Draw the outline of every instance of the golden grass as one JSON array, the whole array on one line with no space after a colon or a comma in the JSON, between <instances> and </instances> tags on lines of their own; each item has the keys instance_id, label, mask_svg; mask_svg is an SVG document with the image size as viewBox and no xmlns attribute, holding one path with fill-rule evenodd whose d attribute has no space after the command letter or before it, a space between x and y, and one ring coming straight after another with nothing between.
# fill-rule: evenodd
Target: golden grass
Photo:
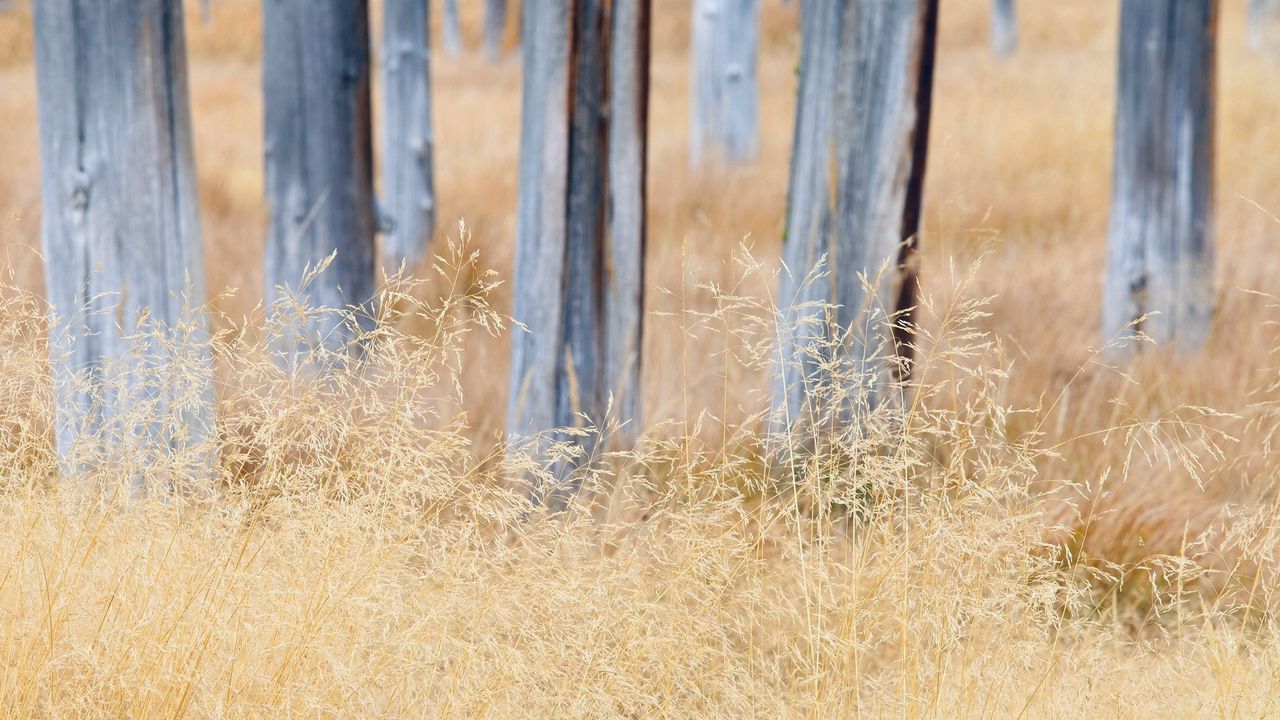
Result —
<instances>
[{"instance_id":1,"label":"golden grass","mask_svg":"<svg viewBox=\"0 0 1280 720\"><path fill-rule=\"evenodd\" d=\"M795 5L767 2L762 63L762 144L758 163L725 174L689 170L686 161L688 77L686 2L657 0L651 153L650 331L645 341L647 441L638 451L600 461L580 507L567 518L545 518L526 505L513 478L539 460L504 457L496 444L505 411L507 335L497 329L511 293L484 273L510 278L519 118L519 58L487 65L477 49L478 3L463 3L472 50L461 58L433 55L442 273L388 288L404 316L371 339L369 358L318 377L283 375L268 355L272 332L259 306L263 226L257 2L224 0L207 28L191 18L192 83L209 287L239 289L212 299L219 392L217 499L156 494L138 503L113 502L121 482L169 483L190 471L164 452L139 463L119 437L88 446L87 476L54 487L38 251L39 173L27 8L0 18L0 266L6 274L0 325L0 709L14 717L852 717L1073 717L1102 711L1125 716L1269 717L1278 714L1275 543L1276 312L1280 267L1276 252L1280 96L1270 92L1276 60L1245 53L1239 2L1224 5L1220 92L1218 320L1206 352L1181 359L1149 351L1122 374L1094 354L1108 201L1116 3L1023 3L1020 53L1001 64L987 50L984 0L944 1L924 236L926 362L914 404L868 419L868 437L846 437L787 482L768 471L770 444L759 433L794 99ZM479 262L445 249L463 217Z\"/></svg>"}]
</instances>

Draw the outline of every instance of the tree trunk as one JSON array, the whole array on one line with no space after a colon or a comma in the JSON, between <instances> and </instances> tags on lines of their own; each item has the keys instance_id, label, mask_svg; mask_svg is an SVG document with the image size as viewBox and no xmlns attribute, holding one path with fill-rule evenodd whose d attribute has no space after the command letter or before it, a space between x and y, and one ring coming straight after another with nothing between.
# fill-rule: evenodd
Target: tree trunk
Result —
<instances>
[{"instance_id":1,"label":"tree trunk","mask_svg":"<svg viewBox=\"0 0 1280 720\"><path fill-rule=\"evenodd\" d=\"M368 17L366 0L332 0L318 4L308 0L273 0L264 5L264 58L266 191L270 214L266 254L266 299L271 304L283 287L316 308L342 308L369 301L375 289L375 232L372 183ZM346 325L327 318L315 329L327 347L337 347L351 335ZM327 270L302 287L303 278L333 254L335 258Z\"/></svg>"},{"instance_id":2,"label":"tree trunk","mask_svg":"<svg viewBox=\"0 0 1280 720\"><path fill-rule=\"evenodd\" d=\"M690 162L694 167L702 164L705 159L732 164L741 164L754 159L758 150L758 85L757 72L759 0L695 0L693 4L693 66L691 110Z\"/></svg>"},{"instance_id":3,"label":"tree trunk","mask_svg":"<svg viewBox=\"0 0 1280 720\"><path fill-rule=\"evenodd\" d=\"M775 429L828 418L848 423L853 415L876 406L908 372L911 353L909 328L918 290L915 254L926 159L937 21L937 0L919 0L890 3L859 0L812 0L804 6L804 46L794 145L783 277L780 292L783 317L778 374L774 390ZM840 408L820 407L834 378L817 376L818 362L832 353L860 385ZM871 282L871 294L861 278Z\"/></svg>"},{"instance_id":4,"label":"tree trunk","mask_svg":"<svg viewBox=\"0 0 1280 720\"><path fill-rule=\"evenodd\" d=\"M204 276L194 167L181 0L41 0L34 5L44 213L42 227L48 299L55 316L50 322L57 445L66 470L80 466L78 440L93 438L116 445L116 452L180 452L197 448L212 432L213 413L206 326L191 310L204 304ZM208 456L187 457L197 475L208 471Z\"/></svg>"},{"instance_id":5,"label":"tree trunk","mask_svg":"<svg viewBox=\"0 0 1280 720\"><path fill-rule=\"evenodd\" d=\"M461 27L458 4L458 0L444 0L445 9L444 18L444 44L446 54L452 57L459 54L462 46Z\"/></svg>"},{"instance_id":6,"label":"tree trunk","mask_svg":"<svg viewBox=\"0 0 1280 720\"><path fill-rule=\"evenodd\" d=\"M428 39L428 2L424 0L384 0L384 41L382 51L383 80L382 193L385 231L382 236L381 257L383 270L393 274L403 265L412 272L421 261L434 231L435 200L433 182L433 136L431 118Z\"/></svg>"},{"instance_id":7,"label":"tree trunk","mask_svg":"<svg viewBox=\"0 0 1280 720\"><path fill-rule=\"evenodd\" d=\"M779 282L779 305L782 316L778 329L778 363L774 374L772 431L779 433L787 431L802 418L816 417L818 413L809 401L822 381L818 368L827 343L826 305L831 301L833 279L830 275L831 228L833 209L830 168L835 152L835 99L842 32L840 21L847 0L807 0L802 7L802 43L785 234L782 251L783 267Z\"/></svg>"},{"instance_id":8,"label":"tree trunk","mask_svg":"<svg viewBox=\"0 0 1280 720\"><path fill-rule=\"evenodd\" d=\"M1247 24L1250 49L1254 51L1261 51L1274 43L1277 30L1277 20L1280 15L1280 0L1248 0L1248 11Z\"/></svg>"},{"instance_id":9,"label":"tree trunk","mask_svg":"<svg viewBox=\"0 0 1280 720\"><path fill-rule=\"evenodd\" d=\"M506 28L507 12L507 0L486 0L485 45L486 56L491 60L496 60L501 57L503 40Z\"/></svg>"},{"instance_id":10,"label":"tree trunk","mask_svg":"<svg viewBox=\"0 0 1280 720\"><path fill-rule=\"evenodd\" d=\"M605 388L612 393L615 416L628 421L618 434L619 444L632 445L641 430L640 360L644 321L644 295L646 243L648 100L651 29L651 0L613 0L611 31L607 247L605 278Z\"/></svg>"},{"instance_id":11,"label":"tree trunk","mask_svg":"<svg viewBox=\"0 0 1280 720\"><path fill-rule=\"evenodd\" d=\"M526 438L584 424L583 414L593 423L603 423L609 393L615 393L621 420L636 423L643 284L645 130L646 126L649 0L572 0L525 0L525 66L517 242L515 319L529 330L513 337L508 427L513 438ZM561 506L576 489L569 478L572 462L556 467L557 486L536 489L540 500ZM589 455L597 438L562 435L558 439L576 443ZM616 47L616 62L610 63L609 45ZM605 32L612 26L612 43Z\"/></svg>"},{"instance_id":12,"label":"tree trunk","mask_svg":"<svg viewBox=\"0 0 1280 720\"><path fill-rule=\"evenodd\" d=\"M1152 338L1186 350L1200 347L1208 336L1212 316L1215 56L1216 0L1125 0L1122 6L1112 208L1102 320L1103 337L1108 340L1124 334L1131 323Z\"/></svg>"},{"instance_id":13,"label":"tree trunk","mask_svg":"<svg viewBox=\"0 0 1280 720\"><path fill-rule=\"evenodd\" d=\"M992 33L991 40L994 53L1000 57L1007 57L1013 54L1016 50L1018 42L1018 32L1014 0L993 0L992 11Z\"/></svg>"}]
</instances>

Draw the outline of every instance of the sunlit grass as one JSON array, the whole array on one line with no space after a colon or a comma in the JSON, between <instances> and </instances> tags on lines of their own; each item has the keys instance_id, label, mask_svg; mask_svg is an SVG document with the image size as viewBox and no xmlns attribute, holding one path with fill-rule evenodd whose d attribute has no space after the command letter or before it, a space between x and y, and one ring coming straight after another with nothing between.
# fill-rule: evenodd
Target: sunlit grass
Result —
<instances>
[{"instance_id":1,"label":"sunlit grass","mask_svg":"<svg viewBox=\"0 0 1280 720\"><path fill-rule=\"evenodd\" d=\"M52 402L39 252L40 189L28 7L0 19L0 454L0 716L73 717L884 717L1276 716L1278 652L1275 643L1277 335L1270 295L1278 295L1280 98L1272 88L1277 58L1245 51L1242 2L1224 3L1220 61L1217 317L1206 352L1178 358L1148 347L1122 370L1102 350L1097 325L1107 215L1117 2L1020 3L1022 48L1006 63L990 57L986 0L944 0L921 252L927 305L920 314L922 368L905 406L883 408L856 427L826 424L816 455L785 455L811 438L763 436L777 321L774 305L794 101L797 2L764 2L760 159L726 174L687 169L688 1L655 0L644 442L601 457L584 472L582 507L553 519L527 504L523 482L547 470L549 459L503 448L519 117L519 62L484 63L474 49L481 3L460 0L473 51L458 58L433 54L441 270L394 282L374 311L386 321L359 342L366 356L319 351L309 372L282 371L273 342L317 310L260 308L263 228L259 2L215 0L209 26L189 12L192 96L210 298L217 432L178 456L111 433L85 441L80 474L60 479L51 436ZM472 238L465 251L446 246L464 215ZM192 456L219 459L184 485ZM858 380L846 376L826 388L857 398Z\"/></svg>"},{"instance_id":2,"label":"sunlit grass","mask_svg":"<svg viewBox=\"0 0 1280 720\"><path fill-rule=\"evenodd\" d=\"M36 298L11 287L3 305L6 444L0 450L0 704L9 716L110 717L330 716L339 717L846 717L857 714L921 717L1064 717L1106 709L1265 717L1276 693L1275 507L1244 502L1202 524L1168 517L1146 520L1182 534L1179 552L1137 550L1130 559L1090 555L1094 502L1154 467L1206 480L1245 423L1274 432L1274 398L1265 395L1249 419L1187 406L1155 420L1076 430L1074 438L1051 439L1043 428L1055 407L1011 407L999 343L977 327L991 301L969 293L978 267L955 271L946 300L926 296L914 379L897 404L859 405L865 381L834 364L818 403L851 392L856 423L815 423L820 442L762 436L767 418L754 414L717 437L671 422L651 429L639 445L582 461L583 493L567 512L550 516L528 501L528 481L557 458L468 440L459 351L469 333L503 333L508 323L488 302L497 282L463 243L436 259L440 294L432 303L415 300L414 280L396 279L372 307L381 322L344 349L316 343L291 365L279 355L320 312L285 299L258 318L256 331L227 330L208 341L225 378L217 393L217 431L201 449L118 435L85 445L72 476L60 476L48 428L49 378ZM689 328L720 329L724 363L769 366L776 318L769 300L712 288L719 309L682 319ZM1051 482L1042 471L1069 446L1098 434L1114 446L1104 474L1086 484ZM745 247L736 255L742 275L765 271ZM395 330L409 317L434 331L410 336ZM220 458L212 471L189 464L192 454ZM175 363L199 361L206 353L170 353ZM145 492L118 492L142 476ZM153 450L122 459L121 447Z\"/></svg>"}]
</instances>

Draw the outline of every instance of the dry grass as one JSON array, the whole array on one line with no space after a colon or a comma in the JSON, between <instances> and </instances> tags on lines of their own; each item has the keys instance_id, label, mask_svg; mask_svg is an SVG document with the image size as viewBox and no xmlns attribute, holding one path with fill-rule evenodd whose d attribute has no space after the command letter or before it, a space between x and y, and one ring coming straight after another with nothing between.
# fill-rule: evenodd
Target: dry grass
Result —
<instances>
[{"instance_id":1,"label":"dry grass","mask_svg":"<svg viewBox=\"0 0 1280 720\"><path fill-rule=\"evenodd\" d=\"M945 1L923 244L930 304L922 319L927 359L911 404L866 419L866 435L840 436L794 478L769 473L772 443L759 436L794 97L795 5L767 2L762 63L762 150L758 164L724 174L687 169L687 9L684 0L658 0L653 102L650 327L645 347L648 435L640 451L601 459L574 514L548 519L527 506L513 478L539 461L504 458L497 444L505 402L508 287L491 281L511 274L520 81L518 60L434 57L440 218L467 218L468 250L446 250L441 272L387 288L401 316L368 339L369 357L316 375L283 374L270 356L273 326L259 306L263 225L257 2L224 0L207 28L192 20L192 79L209 287L239 289L213 299L218 382L217 497L160 494L120 507L121 486L190 479L189 455L141 454L122 437L85 445L85 477L53 487L46 352L41 337L38 163L27 9L0 19L0 266L6 273L0 325L0 709L16 717L851 717L1076 717L1080 715L1266 717L1277 715L1276 470L1270 441L1280 419L1274 355L1280 263L1274 250L1280 205L1280 97L1270 92L1277 61L1245 53L1239 3L1227 3L1220 60L1219 315L1209 349L1189 359L1149 352L1122 374L1095 353L1108 191L1116 3L1024 3L1022 50L1009 64L989 57L983 0ZM463 3L474 48L478 3ZM445 220L437 245L463 234Z\"/></svg>"}]
</instances>

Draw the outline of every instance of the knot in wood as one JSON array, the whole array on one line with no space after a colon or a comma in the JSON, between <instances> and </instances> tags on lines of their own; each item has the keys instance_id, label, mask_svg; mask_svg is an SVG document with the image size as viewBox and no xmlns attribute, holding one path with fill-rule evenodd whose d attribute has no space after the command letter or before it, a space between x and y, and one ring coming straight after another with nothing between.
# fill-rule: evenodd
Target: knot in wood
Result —
<instances>
[{"instance_id":1,"label":"knot in wood","mask_svg":"<svg viewBox=\"0 0 1280 720\"><path fill-rule=\"evenodd\" d=\"M88 174L82 171L77 171L72 178L72 188L70 198L70 208L77 210L83 210L87 208L89 202L91 183Z\"/></svg>"}]
</instances>

